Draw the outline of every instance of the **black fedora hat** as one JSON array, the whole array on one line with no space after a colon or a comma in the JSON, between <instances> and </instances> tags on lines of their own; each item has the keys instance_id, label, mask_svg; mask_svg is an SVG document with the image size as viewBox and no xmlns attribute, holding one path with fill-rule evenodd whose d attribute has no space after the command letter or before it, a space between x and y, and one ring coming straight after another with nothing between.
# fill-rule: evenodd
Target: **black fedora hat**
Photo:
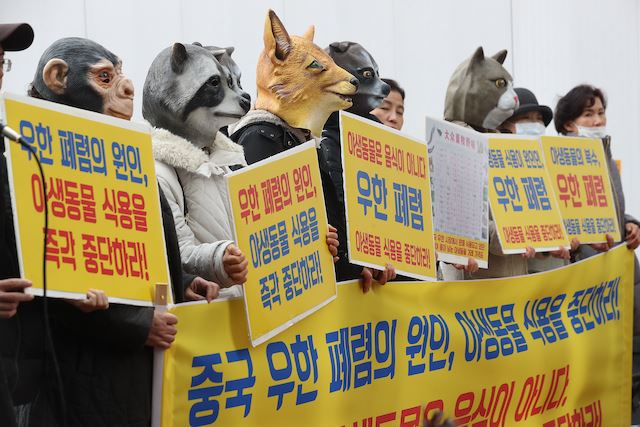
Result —
<instances>
[{"instance_id":1,"label":"black fedora hat","mask_svg":"<svg viewBox=\"0 0 640 427\"><path fill-rule=\"evenodd\" d=\"M31 26L26 23L10 23L8 24L0 24L0 46L6 51L20 51L28 48L32 44L34 37L34 32Z\"/></svg>"},{"instance_id":2,"label":"black fedora hat","mask_svg":"<svg viewBox=\"0 0 640 427\"><path fill-rule=\"evenodd\" d=\"M550 107L543 105L539 105L538 101L534 94L529 90L525 88L514 88L514 90L518 96L519 100L519 107L511 117L515 117L532 111L536 111L540 112L543 118L544 125L548 126L553 117L553 113Z\"/></svg>"}]
</instances>

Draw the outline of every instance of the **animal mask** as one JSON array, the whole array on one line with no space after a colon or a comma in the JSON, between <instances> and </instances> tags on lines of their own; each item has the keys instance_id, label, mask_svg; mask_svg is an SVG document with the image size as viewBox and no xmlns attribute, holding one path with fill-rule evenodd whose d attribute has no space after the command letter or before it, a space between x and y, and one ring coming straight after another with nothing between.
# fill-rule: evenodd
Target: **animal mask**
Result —
<instances>
[{"instance_id":1,"label":"animal mask","mask_svg":"<svg viewBox=\"0 0 640 427\"><path fill-rule=\"evenodd\" d=\"M176 42L173 46L160 52L151 65L146 78L143 93L143 115L153 126L165 129L190 141L200 147L209 146L213 141L217 132L220 128L236 121L248 111L250 103L242 94L234 89L233 77L227 68L222 66L211 51L198 45L184 45Z\"/></svg>"},{"instance_id":2,"label":"animal mask","mask_svg":"<svg viewBox=\"0 0 640 427\"><path fill-rule=\"evenodd\" d=\"M507 55L507 50L501 50L492 57L485 57L482 47L479 47L472 56L457 67L450 80L446 95L444 116L445 120L464 122L479 130L484 129L494 130L505 120L510 117L518 106L518 98L513 88L512 77L502 65Z\"/></svg>"},{"instance_id":3,"label":"animal mask","mask_svg":"<svg viewBox=\"0 0 640 427\"><path fill-rule=\"evenodd\" d=\"M350 74L338 66L323 50L313 43L314 27L310 27L303 37L290 36L275 13L270 10L266 17L264 33L264 49L257 64L257 92L256 109L266 110L276 115L293 127L311 130L313 135L320 135L323 127L331 113L352 106L351 98L356 92L358 81Z\"/></svg>"},{"instance_id":4,"label":"animal mask","mask_svg":"<svg viewBox=\"0 0 640 427\"><path fill-rule=\"evenodd\" d=\"M133 113L133 104L134 88L132 82L122 74L122 62L117 56L94 41L82 38L73 37L60 39L47 48L41 57L29 92L30 96L129 120Z\"/></svg>"},{"instance_id":5,"label":"animal mask","mask_svg":"<svg viewBox=\"0 0 640 427\"><path fill-rule=\"evenodd\" d=\"M325 50L338 66L344 69L356 77L359 81L358 91L352 99L354 104L346 111L365 117L373 110L379 106L390 91L390 86L380 79L378 69L378 65L368 51L363 48L360 44L348 41L331 43Z\"/></svg>"}]
</instances>

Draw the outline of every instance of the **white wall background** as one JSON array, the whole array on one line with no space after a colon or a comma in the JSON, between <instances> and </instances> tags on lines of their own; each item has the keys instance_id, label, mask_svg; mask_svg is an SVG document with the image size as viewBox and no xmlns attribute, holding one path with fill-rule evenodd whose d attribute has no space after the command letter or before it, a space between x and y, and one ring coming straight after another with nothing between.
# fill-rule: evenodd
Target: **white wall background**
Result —
<instances>
[{"instance_id":1,"label":"white wall background","mask_svg":"<svg viewBox=\"0 0 640 427\"><path fill-rule=\"evenodd\" d=\"M313 2L302 0L243 1L238 0L113 0L107 2L91 0L0 0L0 21L5 22L30 22L37 36L28 51L7 54L14 62L14 69L5 77L4 90L23 94L32 78L39 57L46 47L58 38L70 36L88 37L104 45L123 59L124 69L137 88L135 119L141 119L141 92L148 67L158 52L176 41L235 46L234 56L243 71L243 87L255 97L255 63L261 50L264 19L268 7L276 11L291 34L301 34L311 23L316 25L316 43L323 47L333 41L346 40L357 41L367 48L379 63L382 75L397 79L407 92L405 132L423 138L425 115L442 117L446 86L454 68L481 44L488 56L505 47L510 52L505 65L512 73L516 85L533 89L541 103L554 107L557 99L575 85L587 82L603 88L609 97L608 128L613 137L614 156L622 160L622 173L628 212L640 216L640 166L640 6L636 0L419 0L324 0ZM555 133L552 124L547 133Z\"/></svg>"}]
</instances>

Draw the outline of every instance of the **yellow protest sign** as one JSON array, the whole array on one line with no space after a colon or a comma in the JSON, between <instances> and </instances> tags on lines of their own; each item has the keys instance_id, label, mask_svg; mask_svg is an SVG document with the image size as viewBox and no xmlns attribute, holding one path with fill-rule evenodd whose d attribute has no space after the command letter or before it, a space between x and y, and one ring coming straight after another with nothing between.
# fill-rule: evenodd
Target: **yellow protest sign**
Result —
<instances>
[{"instance_id":1,"label":"yellow protest sign","mask_svg":"<svg viewBox=\"0 0 640 427\"><path fill-rule=\"evenodd\" d=\"M249 334L252 344L258 345L291 326L296 322L318 310L336 297L336 283L332 257L326 243L328 225L315 144L311 141L228 175L227 180L235 227L236 242L248 257L249 269L244 295Z\"/></svg>"},{"instance_id":2,"label":"yellow protest sign","mask_svg":"<svg viewBox=\"0 0 640 427\"><path fill-rule=\"evenodd\" d=\"M422 426L423 413L439 409L462 425L531 426L593 425L606 426L630 426L633 293L633 254L624 245L577 264L543 273L506 279L454 282L388 284L363 295L357 283L340 284L338 299L328 307L295 325L268 344L253 349L246 337L241 300L179 305L170 310L179 318L179 334L165 356L162 416L162 426L301 426Z\"/></svg>"},{"instance_id":3,"label":"yellow protest sign","mask_svg":"<svg viewBox=\"0 0 640 427\"><path fill-rule=\"evenodd\" d=\"M452 123L427 117L426 121L427 139L433 201L434 238L439 261L467 265L469 257L476 259L480 268L488 268L488 213L489 209L488 194L488 143L486 135Z\"/></svg>"},{"instance_id":4,"label":"yellow protest sign","mask_svg":"<svg viewBox=\"0 0 640 427\"><path fill-rule=\"evenodd\" d=\"M547 172L544 167L543 155L538 140L514 135L501 135L489 137L489 196L493 218L496 224L502 249L505 254L523 253L529 245L539 251L548 251L558 249L569 244L560 213Z\"/></svg>"},{"instance_id":5,"label":"yellow protest sign","mask_svg":"<svg viewBox=\"0 0 640 427\"><path fill-rule=\"evenodd\" d=\"M398 273L424 280L435 280L436 272L428 162L426 144L422 141L408 137L393 129L355 115L340 111L340 127L349 252L349 259L352 263L384 270L386 263L392 263Z\"/></svg>"},{"instance_id":6,"label":"yellow protest sign","mask_svg":"<svg viewBox=\"0 0 640 427\"><path fill-rule=\"evenodd\" d=\"M609 175L608 164L601 140L588 138L553 136L543 136L541 140L546 164L569 238L577 238L582 243L595 243L606 242L606 234L612 235L616 241L620 241L620 232Z\"/></svg>"},{"instance_id":7,"label":"yellow protest sign","mask_svg":"<svg viewBox=\"0 0 640 427\"><path fill-rule=\"evenodd\" d=\"M45 182L41 180L32 152L16 143L7 141L8 164L13 204L18 251L22 276L33 281L33 287L27 290L42 296L42 247L45 203L49 213L46 254L48 295L56 297L83 298L89 288L104 290L110 301L150 306L154 283L168 283L168 269L150 136L147 127L104 115L35 99L12 95L4 95L5 122L22 135L22 139L36 151L44 170ZM46 198L42 195L46 184Z\"/></svg>"}]
</instances>

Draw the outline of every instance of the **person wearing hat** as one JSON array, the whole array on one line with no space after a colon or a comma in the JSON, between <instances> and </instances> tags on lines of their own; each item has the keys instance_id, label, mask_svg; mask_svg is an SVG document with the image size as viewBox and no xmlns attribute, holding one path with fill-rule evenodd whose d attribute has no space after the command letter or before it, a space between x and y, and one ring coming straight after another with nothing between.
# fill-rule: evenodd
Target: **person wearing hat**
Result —
<instances>
[{"instance_id":1,"label":"person wearing hat","mask_svg":"<svg viewBox=\"0 0 640 427\"><path fill-rule=\"evenodd\" d=\"M544 135L547 127L553 119L553 113L550 107L544 105L540 105L535 95L529 89L523 88L514 88L515 91L520 101L520 106L515 110L513 115L504 122L499 128L500 132L522 135L539 136ZM567 249L548 253L536 253L535 257L529 260L528 269L529 274L555 269L569 264L570 253Z\"/></svg>"},{"instance_id":2,"label":"person wearing hat","mask_svg":"<svg viewBox=\"0 0 640 427\"><path fill-rule=\"evenodd\" d=\"M32 27L26 23L15 23L11 24L0 24L0 88L1 90L4 73L10 71L11 67L11 61L4 58L4 53L8 51L21 51L26 49L32 44L34 37L34 33Z\"/></svg>"},{"instance_id":3,"label":"person wearing hat","mask_svg":"<svg viewBox=\"0 0 640 427\"><path fill-rule=\"evenodd\" d=\"M525 88L514 88L515 91L520 101L520 106L515 110L513 115L504 122L499 128L500 132L524 135L532 135L537 136L544 135L546 128L553 119L553 113L550 107L544 105L540 105L535 95L529 90Z\"/></svg>"},{"instance_id":4,"label":"person wearing hat","mask_svg":"<svg viewBox=\"0 0 640 427\"><path fill-rule=\"evenodd\" d=\"M0 152L0 260L0 323L0 347L6 347L9 334L20 320L15 318L19 303L33 300L33 295L24 293L24 289L30 286L31 282L20 278L14 235L12 214L10 201L6 163L4 155ZM33 43L34 35L32 27L24 22L14 24L0 24L0 89L1 89L5 71L10 71L11 63L9 59L5 59L4 54L8 51L20 51L29 47ZM4 352L0 358L0 426L15 426L16 422L10 390L13 390L14 380L11 387L4 369Z\"/></svg>"}]
</instances>

